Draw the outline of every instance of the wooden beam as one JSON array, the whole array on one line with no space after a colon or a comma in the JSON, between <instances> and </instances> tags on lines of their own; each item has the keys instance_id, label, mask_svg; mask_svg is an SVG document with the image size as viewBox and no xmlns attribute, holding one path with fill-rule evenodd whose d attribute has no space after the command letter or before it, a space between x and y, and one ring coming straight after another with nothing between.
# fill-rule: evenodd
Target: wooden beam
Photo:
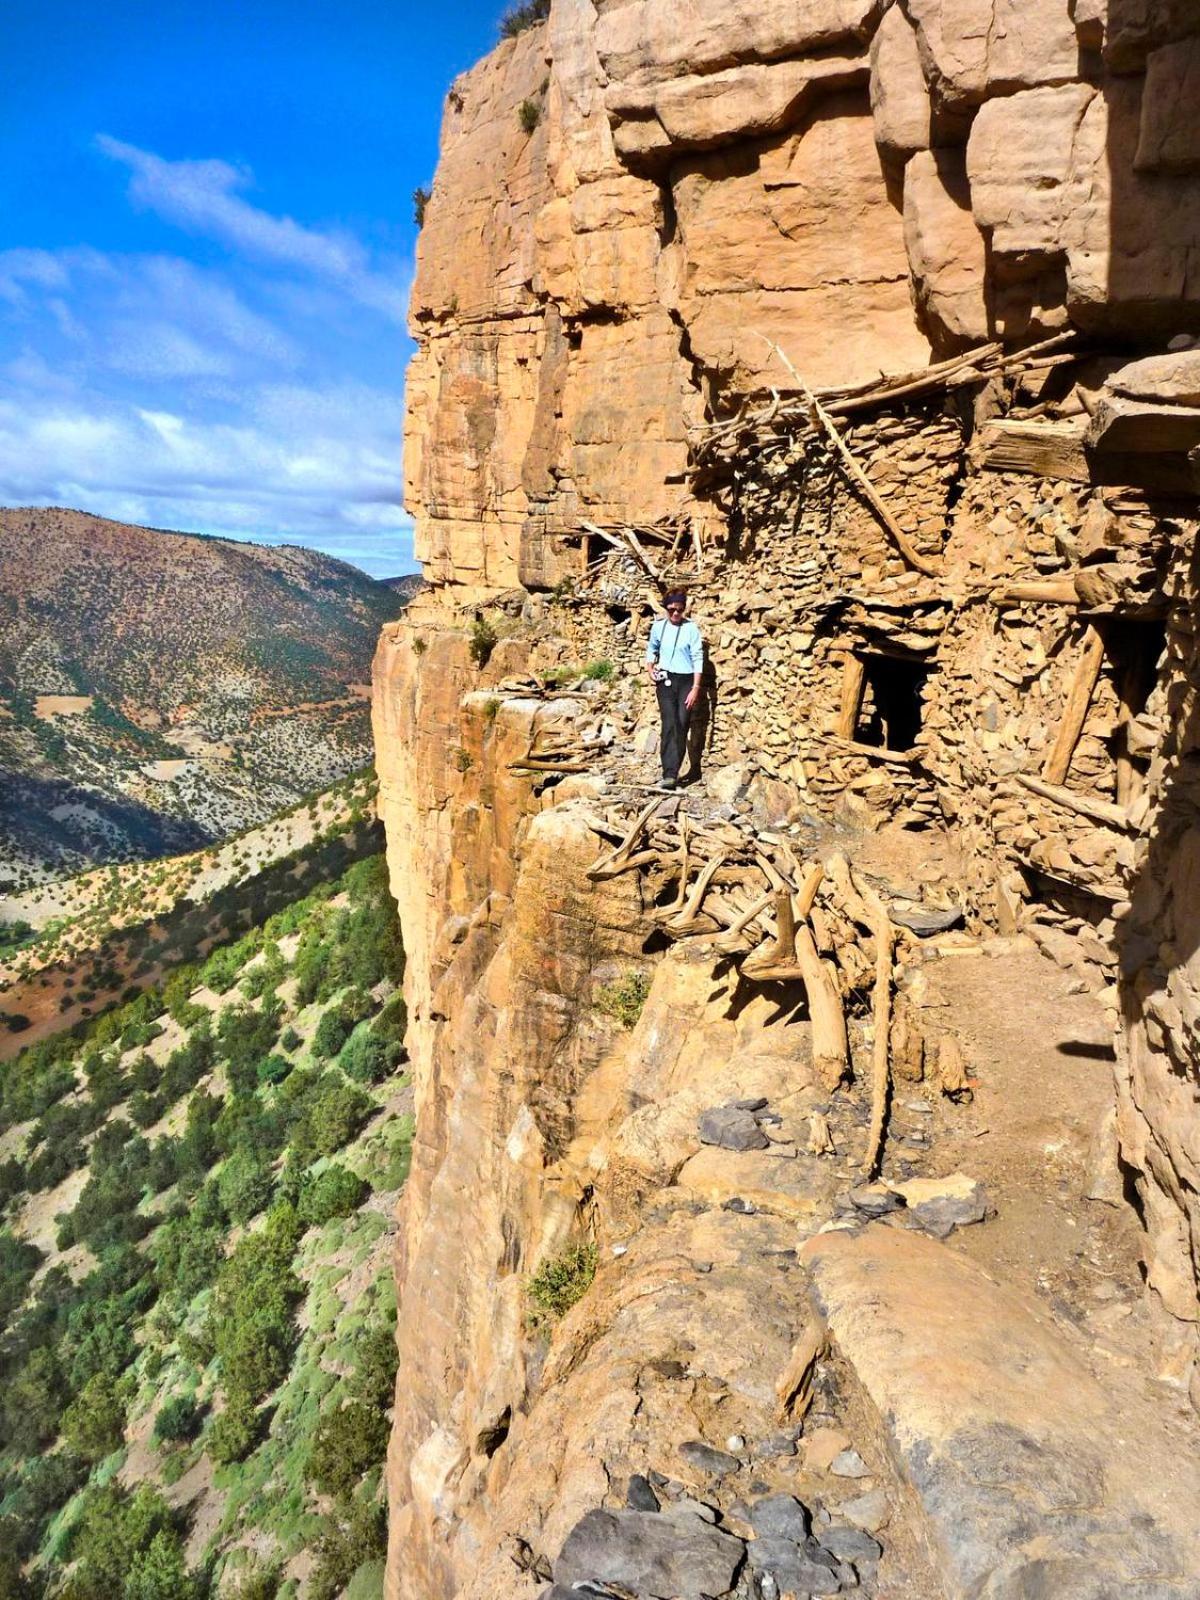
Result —
<instances>
[{"instance_id":1,"label":"wooden beam","mask_svg":"<svg viewBox=\"0 0 1200 1600\"><path fill-rule=\"evenodd\" d=\"M850 653L845 657L841 694L841 703L837 728L837 737L847 740L853 740L861 708L865 684L865 663L857 655Z\"/></svg>"},{"instance_id":2,"label":"wooden beam","mask_svg":"<svg viewBox=\"0 0 1200 1600\"><path fill-rule=\"evenodd\" d=\"M1105 825L1131 832L1137 831L1124 809L1118 805L1076 793L1061 786L1049 783L1030 774L1017 773L1012 775L1017 783L1032 792L1078 814Z\"/></svg>"},{"instance_id":3,"label":"wooden beam","mask_svg":"<svg viewBox=\"0 0 1200 1600\"><path fill-rule=\"evenodd\" d=\"M1016 582L994 589L989 596L992 604L999 606L1024 603L1078 604L1078 597L1073 579Z\"/></svg>"},{"instance_id":4,"label":"wooden beam","mask_svg":"<svg viewBox=\"0 0 1200 1600\"><path fill-rule=\"evenodd\" d=\"M1092 472L1084 447L1085 426L1075 421L1053 423L998 419L982 425L971 451L976 465L984 469L1026 473L1048 478L1087 483L1092 482Z\"/></svg>"},{"instance_id":5,"label":"wooden beam","mask_svg":"<svg viewBox=\"0 0 1200 1600\"><path fill-rule=\"evenodd\" d=\"M914 748L904 751L892 750L867 744L833 735L817 735L812 736L822 742L834 746L848 754L858 755L889 764L910 767L916 764L920 757L920 749Z\"/></svg>"},{"instance_id":6,"label":"wooden beam","mask_svg":"<svg viewBox=\"0 0 1200 1600\"><path fill-rule=\"evenodd\" d=\"M1074 752L1083 728L1104 659L1104 641L1098 630L1089 624L1085 639L1084 648L1072 680L1057 737L1041 775L1048 784L1061 785L1068 772Z\"/></svg>"}]
</instances>

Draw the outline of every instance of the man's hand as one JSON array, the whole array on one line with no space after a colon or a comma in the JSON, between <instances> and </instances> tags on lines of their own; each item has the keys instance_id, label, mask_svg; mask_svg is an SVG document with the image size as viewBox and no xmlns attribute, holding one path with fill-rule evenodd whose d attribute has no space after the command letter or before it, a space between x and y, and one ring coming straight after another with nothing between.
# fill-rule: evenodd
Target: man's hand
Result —
<instances>
[{"instance_id":1,"label":"man's hand","mask_svg":"<svg viewBox=\"0 0 1200 1600\"><path fill-rule=\"evenodd\" d=\"M685 705L688 711L694 708L700 696L700 685L696 684L691 689L685 699Z\"/></svg>"}]
</instances>

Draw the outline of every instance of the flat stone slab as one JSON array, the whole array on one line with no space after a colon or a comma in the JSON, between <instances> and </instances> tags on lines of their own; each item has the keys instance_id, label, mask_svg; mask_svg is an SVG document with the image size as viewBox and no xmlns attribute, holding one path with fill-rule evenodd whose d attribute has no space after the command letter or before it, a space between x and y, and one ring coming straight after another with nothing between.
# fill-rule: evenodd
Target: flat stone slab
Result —
<instances>
[{"instance_id":1,"label":"flat stone slab","mask_svg":"<svg viewBox=\"0 0 1200 1600\"><path fill-rule=\"evenodd\" d=\"M1057 1600L1200 1600L1200 1533L1194 1508L1200 1503L1200 1465L1160 1433L1156 1417L1133 1414L1120 1380L1107 1387L1095 1379L1078 1342L1033 1302L1002 1286L953 1249L915 1232L875 1225L858 1233L836 1232L815 1236L801 1249L832 1336L877 1410L895 1465L915 1491L929 1527L930 1545L950 1595L982 1600Z\"/></svg>"}]
</instances>

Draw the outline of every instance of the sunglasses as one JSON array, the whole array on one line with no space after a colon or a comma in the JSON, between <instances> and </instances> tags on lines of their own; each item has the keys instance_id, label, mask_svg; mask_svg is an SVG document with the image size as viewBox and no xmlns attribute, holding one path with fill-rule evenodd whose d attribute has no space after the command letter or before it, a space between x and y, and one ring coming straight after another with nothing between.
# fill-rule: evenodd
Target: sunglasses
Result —
<instances>
[{"instance_id":1,"label":"sunglasses","mask_svg":"<svg viewBox=\"0 0 1200 1600\"><path fill-rule=\"evenodd\" d=\"M675 612L682 612L686 607L682 604L666 604L665 609L668 613Z\"/></svg>"}]
</instances>

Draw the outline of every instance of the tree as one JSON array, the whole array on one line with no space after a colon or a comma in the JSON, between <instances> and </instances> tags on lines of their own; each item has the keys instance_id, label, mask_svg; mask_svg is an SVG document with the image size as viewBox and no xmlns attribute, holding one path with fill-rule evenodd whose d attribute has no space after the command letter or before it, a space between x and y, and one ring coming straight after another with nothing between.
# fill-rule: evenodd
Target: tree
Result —
<instances>
[{"instance_id":1,"label":"tree","mask_svg":"<svg viewBox=\"0 0 1200 1600\"><path fill-rule=\"evenodd\" d=\"M297 1209L300 1220L307 1226L319 1226L335 1217L346 1216L355 1212L370 1192L368 1184L344 1166L333 1164L316 1177L306 1174L301 1186Z\"/></svg>"},{"instance_id":2,"label":"tree","mask_svg":"<svg viewBox=\"0 0 1200 1600\"><path fill-rule=\"evenodd\" d=\"M252 1399L243 1391L234 1391L229 1395L225 1408L213 1423L207 1436L206 1447L213 1461L220 1465L232 1464L245 1458L256 1446L261 1436L263 1421Z\"/></svg>"},{"instance_id":3,"label":"tree","mask_svg":"<svg viewBox=\"0 0 1200 1600\"><path fill-rule=\"evenodd\" d=\"M120 1447L123 1441L125 1420L125 1402L117 1384L105 1373L96 1373L85 1385L79 1394L63 1413L60 1429L68 1446L84 1461L97 1463Z\"/></svg>"},{"instance_id":4,"label":"tree","mask_svg":"<svg viewBox=\"0 0 1200 1600\"><path fill-rule=\"evenodd\" d=\"M173 1443L189 1440L198 1433L202 1415L202 1409L193 1394L182 1394L171 1397L160 1408L154 1424L154 1437L162 1442Z\"/></svg>"},{"instance_id":5,"label":"tree","mask_svg":"<svg viewBox=\"0 0 1200 1600\"><path fill-rule=\"evenodd\" d=\"M323 1418L316 1430L306 1469L306 1478L322 1492L332 1495L350 1495L366 1471L384 1461L390 1429L386 1414L355 1400L351 1400L338 1410Z\"/></svg>"},{"instance_id":6,"label":"tree","mask_svg":"<svg viewBox=\"0 0 1200 1600\"><path fill-rule=\"evenodd\" d=\"M173 1530L162 1530L154 1535L146 1549L134 1556L125 1582L123 1600L196 1600L198 1592L196 1584L188 1572L179 1535Z\"/></svg>"}]
</instances>

